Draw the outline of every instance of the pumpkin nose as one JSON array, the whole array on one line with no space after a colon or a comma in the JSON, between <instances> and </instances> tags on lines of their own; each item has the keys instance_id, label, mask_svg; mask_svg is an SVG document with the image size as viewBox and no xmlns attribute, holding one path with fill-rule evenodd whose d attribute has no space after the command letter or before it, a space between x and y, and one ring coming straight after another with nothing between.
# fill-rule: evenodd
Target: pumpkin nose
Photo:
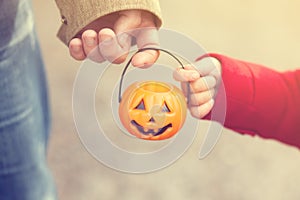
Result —
<instances>
[{"instance_id":1,"label":"pumpkin nose","mask_svg":"<svg viewBox=\"0 0 300 200\"><path fill-rule=\"evenodd\" d=\"M150 122L155 122L154 118L152 116L149 121Z\"/></svg>"}]
</instances>

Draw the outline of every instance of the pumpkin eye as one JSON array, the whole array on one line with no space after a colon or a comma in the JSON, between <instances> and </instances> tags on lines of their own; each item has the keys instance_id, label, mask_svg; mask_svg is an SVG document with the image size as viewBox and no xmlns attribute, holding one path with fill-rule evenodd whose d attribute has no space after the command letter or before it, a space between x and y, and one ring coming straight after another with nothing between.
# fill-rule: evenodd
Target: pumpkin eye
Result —
<instances>
[{"instance_id":1,"label":"pumpkin eye","mask_svg":"<svg viewBox=\"0 0 300 200\"><path fill-rule=\"evenodd\" d=\"M166 103L165 101L162 107L162 112L171 112L169 108Z\"/></svg>"},{"instance_id":2,"label":"pumpkin eye","mask_svg":"<svg viewBox=\"0 0 300 200\"><path fill-rule=\"evenodd\" d=\"M134 108L140 110L145 110L145 105L143 100L141 100L141 102Z\"/></svg>"}]
</instances>

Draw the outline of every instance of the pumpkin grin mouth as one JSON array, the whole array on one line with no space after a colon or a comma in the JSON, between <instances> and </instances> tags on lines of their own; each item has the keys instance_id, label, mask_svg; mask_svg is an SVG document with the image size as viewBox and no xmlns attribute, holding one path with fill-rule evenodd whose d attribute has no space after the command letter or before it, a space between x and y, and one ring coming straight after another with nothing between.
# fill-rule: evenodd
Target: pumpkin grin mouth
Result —
<instances>
[{"instance_id":1,"label":"pumpkin grin mouth","mask_svg":"<svg viewBox=\"0 0 300 200\"><path fill-rule=\"evenodd\" d=\"M153 129L151 129L145 130L145 128L137 123L135 120L132 120L131 123L133 125L137 128L139 132L143 134L148 136L149 135L157 136L160 135L165 132L168 128L172 127L172 124L170 123L167 125L161 128L160 128L156 131Z\"/></svg>"}]
</instances>

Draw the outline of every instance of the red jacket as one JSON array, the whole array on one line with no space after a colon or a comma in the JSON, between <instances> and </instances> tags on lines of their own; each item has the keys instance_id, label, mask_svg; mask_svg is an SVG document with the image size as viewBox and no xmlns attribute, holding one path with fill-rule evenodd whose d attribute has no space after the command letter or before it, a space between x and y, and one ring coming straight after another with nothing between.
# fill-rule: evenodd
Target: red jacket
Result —
<instances>
[{"instance_id":1,"label":"red jacket","mask_svg":"<svg viewBox=\"0 0 300 200\"><path fill-rule=\"evenodd\" d=\"M222 74L223 84L226 94L220 91L216 97L214 109L223 103L226 98L226 112L224 126L240 133L252 135L258 135L264 138L271 138L296 147L300 148L300 70L281 73L265 67L261 65L251 63L234 59L218 54L211 54L209 55L216 58L222 63ZM210 118L209 114L206 118Z\"/></svg>"}]
</instances>

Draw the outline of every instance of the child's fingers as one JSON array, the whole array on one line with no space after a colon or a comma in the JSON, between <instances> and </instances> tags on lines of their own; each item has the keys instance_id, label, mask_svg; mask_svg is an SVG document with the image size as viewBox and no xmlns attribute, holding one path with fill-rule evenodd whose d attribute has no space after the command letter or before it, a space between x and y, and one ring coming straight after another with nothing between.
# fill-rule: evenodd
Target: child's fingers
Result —
<instances>
[{"instance_id":1,"label":"child's fingers","mask_svg":"<svg viewBox=\"0 0 300 200\"><path fill-rule=\"evenodd\" d=\"M214 103L214 97L216 92L215 88L221 76L221 71L220 62L213 58L204 58L193 65L188 65L184 66L184 69L180 68L176 70L173 74L174 79L181 82L182 90L185 96L189 98L189 109L193 117L200 119L206 116L210 112L213 107Z\"/></svg>"},{"instance_id":2,"label":"child's fingers","mask_svg":"<svg viewBox=\"0 0 300 200\"><path fill-rule=\"evenodd\" d=\"M216 58L210 57L206 57L194 63L196 68L201 75L201 76L212 75L216 77L216 78L220 77L221 64L220 63Z\"/></svg>"},{"instance_id":3,"label":"child's fingers","mask_svg":"<svg viewBox=\"0 0 300 200\"><path fill-rule=\"evenodd\" d=\"M207 77L198 78L197 80L189 82L189 92L192 93L197 93L206 91L212 89L216 86L217 82L215 78L212 76L205 76ZM187 97L187 82L181 82L181 87L183 92Z\"/></svg>"},{"instance_id":4,"label":"child's fingers","mask_svg":"<svg viewBox=\"0 0 300 200\"><path fill-rule=\"evenodd\" d=\"M184 82L188 82L197 80L199 77L200 79L200 75L196 70L192 69L187 69L177 68L173 73L173 78L177 81Z\"/></svg>"},{"instance_id":5,"label":"child's fingers","mask_svg":"<svg viewBox=\"0 0 300 200\"><path fill-rule=\"evenodd\" d=\"M210 112L213 107L214 103L214 100L212 99L207 102L199 106L195 106L189 107L190 112L192 116L198 119L200 119L204 117Z\"/></svg>"},{"instance_id":6,"label":"child's fingers","mask_svg":"<svg viewBox=\"0 0 300 200\"><path fill-rule=\"evenodd\" d=\"M215 78L212 76L204 76L206 77L202 77L192 82L190 82L190 90L194 93L196 93L206 91L215 87L217 82Z\"/></svg>"},{"instance_id":7,"label":"child's fingers","mask_svg":"<svg viewBox=\"0 0 300 200\"><path fill-rule=\"evenodd\" d=\"M192 106L199 106L203 104L204 104L209 101L213 98L215 94L215 90L213 89L209 90L203 92L191 94L189 100L189 105Z\"/></svg>"}]
</instances>

